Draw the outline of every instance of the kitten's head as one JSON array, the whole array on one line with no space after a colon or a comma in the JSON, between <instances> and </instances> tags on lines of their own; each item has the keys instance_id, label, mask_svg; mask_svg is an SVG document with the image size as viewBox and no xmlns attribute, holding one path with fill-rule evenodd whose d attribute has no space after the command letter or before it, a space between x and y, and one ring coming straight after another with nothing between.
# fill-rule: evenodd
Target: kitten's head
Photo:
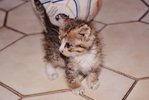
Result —
<instances>
[{"instance_id":1,"label":"kitten's head","mask_svg":"<svg viewBox=\"0 0 149 100\"><path fill-rule=\"evenodd\" d=\"M61 44L59 50L62 54L68 57L70 57L77 56L88 52L93 45L95 38L94 33L88 23L87 23L83 21L72 19L71 20L68 16L64 15L60 15L61 19L62 26L60 27L59 34L60 32L59 37Z\"/></svg>"}]
</instances>

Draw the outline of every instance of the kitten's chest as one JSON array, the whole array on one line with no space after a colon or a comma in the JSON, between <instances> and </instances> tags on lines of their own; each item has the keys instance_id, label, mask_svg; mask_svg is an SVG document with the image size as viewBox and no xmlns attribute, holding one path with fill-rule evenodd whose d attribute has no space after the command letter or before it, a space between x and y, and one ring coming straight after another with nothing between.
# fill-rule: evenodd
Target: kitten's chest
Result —
<instances>
[{"instance_id":1,"label":"kitten's chest","mask_svg":"<svg viewBox=\"0 0 149 100\"><path fill-rule=\"evenodd\" d=\"M94 66L94 65L96 61L96 51L92 51L94 52L91 52L87 54L85 54L75 58L75 62L78 66L80 70L84 73L86 73L91 70L92 66Z\"/></svg>"}]
</instances>

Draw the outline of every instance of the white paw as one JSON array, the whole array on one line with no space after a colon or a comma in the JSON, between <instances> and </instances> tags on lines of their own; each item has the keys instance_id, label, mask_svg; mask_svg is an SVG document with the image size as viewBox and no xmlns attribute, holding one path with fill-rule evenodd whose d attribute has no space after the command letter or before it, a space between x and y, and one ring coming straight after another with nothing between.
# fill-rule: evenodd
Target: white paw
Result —
<instances>
[{"instance_id":1,"label":"white paw","mask_svg":"<svg viewBox=\"0 0 149 100\"><path fill-rule=\"evenodd\" d=\"M56 72L54 73L48 73L48 77L50 80L54 80L58 78L58 73Z\"/></svg>"},{"instance_id":2,"label":"white paw","mask_svg":"<svg viewBox=\"0 0 149 100\"><path fill-rule=\"evenodd\" d=\"M85 91L84 87L78 87L80 88L73 89L72 92L73 94L78 95L82 95L86 92Z\"/></svg>"},{"instance_id":3,"label":"white paw","mask_svg":"<svg viewBox=\"0 0 149 100\"><path fill-rule=\"evenodd\" d=\"M47 63L47 70L48 78L51 80L56 80L54 79L58 78L58 73L57 73L55 68L49 63L48 65Z\"/></svg>"},{"instance_id":4,"label":"white paw","mask_svg":"<svg viewBox=\"0 0 149 100\"><path fill-rule=\"evenodd\" d=\"M87 84L89 88L94 90L98 88L100 84L99 80L95 82L87 81Z\"/></svg>"}]
</instances>

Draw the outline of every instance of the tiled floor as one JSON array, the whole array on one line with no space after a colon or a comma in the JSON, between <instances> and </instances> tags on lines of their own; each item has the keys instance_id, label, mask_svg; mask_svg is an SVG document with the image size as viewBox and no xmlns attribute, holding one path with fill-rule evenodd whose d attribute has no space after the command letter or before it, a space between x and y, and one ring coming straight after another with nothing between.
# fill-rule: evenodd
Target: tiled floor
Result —
<instances>
[{"instance_id":1,"label":"tiled floor","mask_svg":"<svg viewBox=\"0 0 149 100\"><path fill-rule=\"evenodd\" d=\"M43 38L42 33L42 29L33 11L30 3L26 0L0 0L0 100L149 100L149 0L102 0L103 2L102 8L100 12L95 19L94 25L99 33L103 38L105 59L105 66L102 71L100 78L100 87L96 90L89 90L84 79L83 84L86 90L84 95L77 96L72 94L65 81L64 74L64 70L58 70L60 74L58 79L53 81L48 79L45 73L45 64L43 60L43 54L44 56L41 39Z\"/></svg>"}]
</instances>

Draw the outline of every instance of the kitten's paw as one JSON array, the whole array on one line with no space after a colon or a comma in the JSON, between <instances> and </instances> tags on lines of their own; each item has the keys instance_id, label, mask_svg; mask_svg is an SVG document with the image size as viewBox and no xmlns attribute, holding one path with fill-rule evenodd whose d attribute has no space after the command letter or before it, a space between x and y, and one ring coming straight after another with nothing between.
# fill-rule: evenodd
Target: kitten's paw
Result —
<instances>
[{"instance_id":1,"label":"kitten's paw","mask_svg":"<svg viewBox=\"0 0 149 100\"><path fill-rule=\"evenodd\" d=\"M49 63L48 65L47 63L47 71L46 69L48 76L48 77L50 80L54 80L54 79L58 78L58 74L55 68Z\"/></svg>"},{"instance_id":2,"label":"kitten's paw","mask_svg":"<svg viewBox=\"0 0 149 100\"><path fill-rule=\"evenodd\" d=\"M88 87L93 90L94 90L98 88L100 84L99 80L95 81L88 80L87 83Z\"/></svg>"},{"instance_id":3,"label":"kitten's paw","mask_svg":"<svg viewBox=\"0 0 149 100\"><path fill-rule=\"evenodd\" d=\"M54 73L48 73L48 77L50 80L54 80L58 78L58 73L56 72Z\"/></svg>"},{"instance_id":4,"label":"kitten's paw","mask_svg":"<svg viewBox=\"0 0 149 100\"><path fill-rule=\"evenodd\" d=\"M82 95L86 92L85 91L84 87L78 87L80 88L73 89L72 92L73 94L78 95Z\"/></svg>"}]
</instances>

